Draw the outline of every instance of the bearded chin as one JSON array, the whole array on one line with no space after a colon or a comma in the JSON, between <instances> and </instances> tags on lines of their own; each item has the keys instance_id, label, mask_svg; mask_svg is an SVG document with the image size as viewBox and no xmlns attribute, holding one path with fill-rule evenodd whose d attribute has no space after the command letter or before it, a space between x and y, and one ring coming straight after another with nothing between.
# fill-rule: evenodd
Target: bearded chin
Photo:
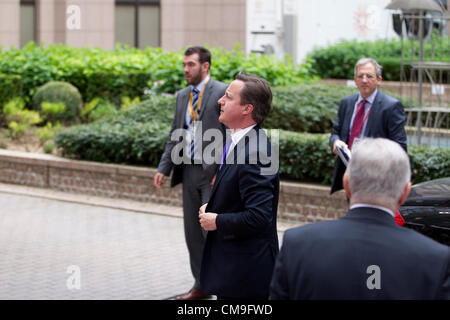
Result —
<instances>
[{"instance_id":1,"label":"bearded chin","mask_svg":"<svg viewBox=\"0 0 450 320\"><path fill-rule=\"evenodd\" d=\"M191 85L196 86L201 82L202 78L201 74L199 73L197 76L193 77L189 83L187 84Z\"/></svg>"}]
</instances>

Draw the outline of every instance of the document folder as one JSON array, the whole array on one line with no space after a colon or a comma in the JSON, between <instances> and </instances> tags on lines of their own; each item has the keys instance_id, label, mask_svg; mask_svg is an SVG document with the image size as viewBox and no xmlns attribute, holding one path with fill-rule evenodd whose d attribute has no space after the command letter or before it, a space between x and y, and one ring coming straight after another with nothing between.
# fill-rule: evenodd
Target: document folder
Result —
<instances>
[{"instance_id":1,"label":"document folder","mask_svg":"<svg viewBox=\"0 0 450 320\"><path fill-rule=\"evenodd\" d=\"M346 167L347 167L349 162L351 158L351 151L346 147L348 146L336 146L338 153L339 156L341 160L342 160Z\"/></svg>"}]
</instances>

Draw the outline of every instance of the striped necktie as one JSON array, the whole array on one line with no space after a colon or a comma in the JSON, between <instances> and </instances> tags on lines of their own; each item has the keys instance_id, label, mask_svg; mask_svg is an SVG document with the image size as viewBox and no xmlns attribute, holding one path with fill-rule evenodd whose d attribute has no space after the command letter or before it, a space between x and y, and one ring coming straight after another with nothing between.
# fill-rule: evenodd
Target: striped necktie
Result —
<instances>
[{"instance_id":1,"label":"striped necktie","mask_svg":"<svg viewBox=\"0 0 450 320\"><path fill-rule=\"evenodd\" d=\"M199 97L199 91L197 88L193 88L192 93L193 95L192 100L193 112L192 116L191 114L190 125L192 125L194 118L194 114L196 113L198 105ZM192 159L194 158L195 150L195 145L194 140L195 132L192 137L190 149L190 155Z\"/></svg>"},{"instance_id":2,"label":"striped necktie","mask_svg":"<svg viewBox=\"0 0 450 320\"><path fill-rule=\"evenodd\" d=\"M193 115L197 110L198 106L199 96L200 91L196 88L193 88L192 92L193 96L192 98L193 114L191 116L190 123L194 122L193 121Z\"/></svg>"}]
</instances>

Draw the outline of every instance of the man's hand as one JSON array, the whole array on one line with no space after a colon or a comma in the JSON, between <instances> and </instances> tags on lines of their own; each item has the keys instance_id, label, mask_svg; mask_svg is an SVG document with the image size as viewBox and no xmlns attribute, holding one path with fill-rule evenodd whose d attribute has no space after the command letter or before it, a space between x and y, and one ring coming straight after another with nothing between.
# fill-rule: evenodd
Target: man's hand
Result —
<instances>
[{"instance_id":1,"label":"man's hand","mask_svg":"<svg viewBox=\"0 0 450 320\"><path fill-rule=\"evenodd\" d=\"M217 230L216 221L217 214L215 213L208 212L206 213L200 213L200 210L199 212L199 221L203 229L207 230L208 231L213 231ZM205 208L207 207L204 204ZM203 207L204 206L200 207L203 208Z\"/></svg>"},{"instance_id":2,"label":"man's hand","mask_svg":"<svg viewBox=\"0 0 450 320\"><path fill-rule=\"evenodd\" d=\"M159 172L157 173L156 174L154 178L154 186L158 188L161 188L163 186L164 180L164 174L163 174Z\"/></svg>"},{"instance_id":3,"label":"man's hand","mask_svg":"<svg viewBox=\"0 0 450 320\"><path fill-rule=\"evenodd\" d=\"M338 140L335 141L333 145L333 153L336 155L338 155L338 152L336 147L339 145L340 146L347 146L347 144L343 141L338 139Z\"/></svg>"},{"instance_id":4,"label":"man's hand","mask_svg":"<svg viewBox=\"0 0 450 320\"><path fill-rule=\"evenodd\" d=\"M206 203L202 205L199 209L199 216L202 214L204 214L208 203Z\"/></svg>"}]
</instances>

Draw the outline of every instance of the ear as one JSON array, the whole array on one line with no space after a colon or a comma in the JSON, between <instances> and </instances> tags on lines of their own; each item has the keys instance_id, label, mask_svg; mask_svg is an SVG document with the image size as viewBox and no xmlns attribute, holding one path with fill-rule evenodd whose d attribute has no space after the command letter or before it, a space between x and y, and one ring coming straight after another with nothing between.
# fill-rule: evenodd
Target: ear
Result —
<instances>
[{"instance_id":1,"label":"ear","mask_svg":"<svg viewBox=\"0 0 450 320\"><path fill-rule=\"evenodd\" d=\"M208 62L204 62L202 65L202 71L204 72L208 72L208 71L210 67L210 63Z\"/></svg>"},{"instance_id":2,"label":"ear","mask_svg":"<svg viewBox=\"0 0 450 320\"><path fill-rule=\"evenodd\" d=\"M401 206L406 200L410 192L411 188L411 182L408 182L405 186L401 196L398 202L398 205Z\"/></svg>"},{"instance_id":3,"label":"ear","mask_svg":"<svg viewBox=\"0 0 450 320\"><path fill-rule=\"evenodd\" d=\"M378 76L377 78L377 82L379 85L382 81L382 76Z\"/></svg>"},{"instance_id":4,"label":"ear","mask_svg":"<svg viewBox=\"0 0 450 320\"><path fill-rule=\"evenodd\" d=\"M254 108L252 104L246 104L245 106L244 104L243 113L244 114L252 114Z\"/></svg>"},{"instance_id":5,"label":"ear","mask_svg":"<svg viewBox=\"0 0 450 320\"><path fill-rule=\"evenodd\" d=\"M343 177L343 186L346 194L349 200L350 198L351 200L351 193L349 185L348 176L348 175L346 172Z\"/></svg>"}]
</instances>

